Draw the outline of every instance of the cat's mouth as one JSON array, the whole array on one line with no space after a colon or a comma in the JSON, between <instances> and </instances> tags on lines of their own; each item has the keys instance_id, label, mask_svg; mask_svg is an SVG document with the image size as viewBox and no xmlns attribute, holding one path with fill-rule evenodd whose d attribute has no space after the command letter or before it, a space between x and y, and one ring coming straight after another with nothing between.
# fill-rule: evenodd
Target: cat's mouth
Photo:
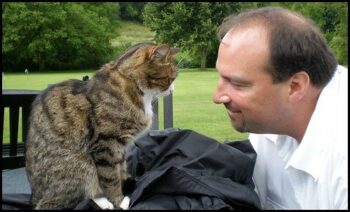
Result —
<instances>
[{"instance_id":1,"label":"cat's mouth","mask_svg":"<svg viewBox=\"0 0 350 212\"><path fill-rule=\"evenodd\" d=\"M169 89L166 90L162 92L158 95L157 94L158 97L163 96L167 96L173 93L173 90L169 88Z\"/></svg>"},{"instance_id":2,"label":"cat's mouth","mask_svg":"<svg viewBox=\"0 0 350 212\"><path fill-rule=\"evenodd\" d=\"M175 87L174 83L174 81L165 92L167 96L168 95L169 95L173 93L175 88L174 85Z\"/></svg>"}]
</instances>

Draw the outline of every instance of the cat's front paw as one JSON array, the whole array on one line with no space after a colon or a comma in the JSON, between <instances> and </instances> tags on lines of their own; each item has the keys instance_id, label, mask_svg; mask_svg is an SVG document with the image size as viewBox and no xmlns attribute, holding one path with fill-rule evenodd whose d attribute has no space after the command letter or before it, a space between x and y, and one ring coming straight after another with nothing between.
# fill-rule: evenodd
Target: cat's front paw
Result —
<instances>
[{"instance_id":1,"label":"cat's front paw","mask_svg":"<svg viewBox=\"0 0 350 212\"><path fill-rule=\"evenodd\" d=\"M115 207L116 208L120 208L120 204L122 203L124 196L120 196L118 197L117 197L112 201Z\"/></svg>"},{"instance_id":2,"label":"cat's front paw","mask_svg":"<svg viewBox=\"0 0 350 212\"><path fill-rule=\"evenodd\" d=\"M127 210L129 207L130 202L130 198L127 196L126 195L120 204L119 207L123 209L123 210Z\"/></svg>"},{"instance_id":3,"label":"cat's front paw","mask_svg":"<svg viewBox=\"0 0 350 212\"><path fill-rule=\"evenodd\" d=\"M114 207L112 203L106 198L105 197L102 197L98 198L94 198L92 199L100 208L105 210L110 209L110 210L114 209Z\"/></svg>"}]
</instances>

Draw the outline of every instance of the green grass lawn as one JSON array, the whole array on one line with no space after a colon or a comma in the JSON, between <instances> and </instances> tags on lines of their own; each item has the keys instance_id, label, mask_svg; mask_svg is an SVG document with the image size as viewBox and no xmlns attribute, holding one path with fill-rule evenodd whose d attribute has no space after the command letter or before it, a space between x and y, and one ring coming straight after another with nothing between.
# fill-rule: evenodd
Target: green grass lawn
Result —
<instances>
[{"instance_id":1,"label":"green grass lawn","mask_svg":"<svg viewBox=\"0 0 350 212\"><path fill-rule=\"evenodd\" d=\"M217 105L212 102L212 96L217 82L218 76L214 69L198 70L200 69L181 69L175 84L175 91L173 97L173 113L174 127L185 129L191 129L220 141L229 140L237 140L247 138L247 134L239 133L233 130L231 126L225 110L222 105ZM24 74L24 69L22 73L9 73L5 71L5 76L3 80L3 89L16 89L43 90L50 84L57 83L69 79L81 79L83 75L93 76L93 70L70 71L60 72L53 71L42 73L31 72L27 75ZM133 44L142 41L149 40L153 40L155 33L142 25L134 22L126 21L121 21L121 25L117 29L120 34L117 38L111 40L111 46L121 46L129 43ZM5 110L4 137L3 141L9 142L8 110ZM163 130L162 113L162 101L160 101L159 109L161 113L159 126ZM21 128L19 128L19 138L21 138Z\"/></svg>"},{"instance_id":2,"label":"green grass lawn","mask_svg":"<svg viewBox=\"0 0 350 212\"><path fill-rule=\"evenodd\" d=\"M218 75L213 69L209 69L200 71L199 69L187 70L181 69L175 84L175 91L173 95L173 113L174 127L185 129L191 129L195 131L218 140L218 141L246 139L248 134L235 132L231 126L223 105L217 105L212 102L212 96L218 79ZM69 79L80 79L85 75L93 76L93 70L86 70L75 72L30 73L27 75L20 73L5 73L3 84L3 89L17 89L40 90L45 89L47 85L57 83ZM9 139L8 116L8 111L5 109L4 137L3 141L8 143ZM162 101L160 101L159 109L162 111ZM160 129L164 128L161 120L160 122ZM21 138L21 129L19 129L19 138ZM162 120L162 116L159 118Z\"/></svg>"},{"instance_id":3,"label":"green grass lawn","mask_svg":"<svg viewBox=\"0 0 350 212\"><path fill-rule=\"evenodd\" d=\"M120 36L116 38L111 40L111 45L114 46L119 46L128 43L134 44L143 41L151 41L154 39L155 33L150 31L149 29L138 23L133 22L129 21L122 21L121 20L120 25L117 30L120 32Z\"/></svg>"}]
</instances>

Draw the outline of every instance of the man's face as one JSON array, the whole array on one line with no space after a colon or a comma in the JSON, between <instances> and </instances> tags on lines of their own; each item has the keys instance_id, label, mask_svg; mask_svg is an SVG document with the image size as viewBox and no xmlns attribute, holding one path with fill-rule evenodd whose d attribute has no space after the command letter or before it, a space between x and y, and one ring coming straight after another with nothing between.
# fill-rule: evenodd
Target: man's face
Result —
<instances>
[{"instance_id":1,"label":"man's face","mask_svg":"<svg viewBox=\"0 0 350 212\"><path fill-rule=\"evenodd\" d=\"M228 32L219 47L217 62L216 67L220 76L216 90L213 97L213 101L218 104L224 103L233 126L236 130L242 132L265 133L273 133L282 127L284 118L286 97L288 92L288 86L284 83L272 84L272 75L267 71L268 57L269 53L268 48L268 42L266 33L262 28L256 27L251 27Z\"/></svg>"}]
</instances>

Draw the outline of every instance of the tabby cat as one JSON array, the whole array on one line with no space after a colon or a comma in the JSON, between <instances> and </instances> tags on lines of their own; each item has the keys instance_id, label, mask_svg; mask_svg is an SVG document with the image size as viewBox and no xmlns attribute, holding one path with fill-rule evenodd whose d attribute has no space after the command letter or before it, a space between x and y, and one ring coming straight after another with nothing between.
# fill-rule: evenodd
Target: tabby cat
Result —
<instances>
[{"instance_id":1,"label":"tabby cat","mask_svg":"<svg viewBox=\"0 0 350 212\"><path fill-rule=\"evenodd\" d=\"M172 57L180 50L164 44L159 45L148 42L143 42L130 47L118 60L105 64L89 81L70 80L50 86L34 99L32 106L25 154L27 175L32 189L31 203L38 209L72 208L84 199L91 199L105 196L117 208L123 198L122 189L122 183L127 177L125 157L125 150L128 144L150 128L152 117L152 102L156 97L166 95L172 92L174 81L177 75L177 67Z\"/></svg>"}]
</instances>

